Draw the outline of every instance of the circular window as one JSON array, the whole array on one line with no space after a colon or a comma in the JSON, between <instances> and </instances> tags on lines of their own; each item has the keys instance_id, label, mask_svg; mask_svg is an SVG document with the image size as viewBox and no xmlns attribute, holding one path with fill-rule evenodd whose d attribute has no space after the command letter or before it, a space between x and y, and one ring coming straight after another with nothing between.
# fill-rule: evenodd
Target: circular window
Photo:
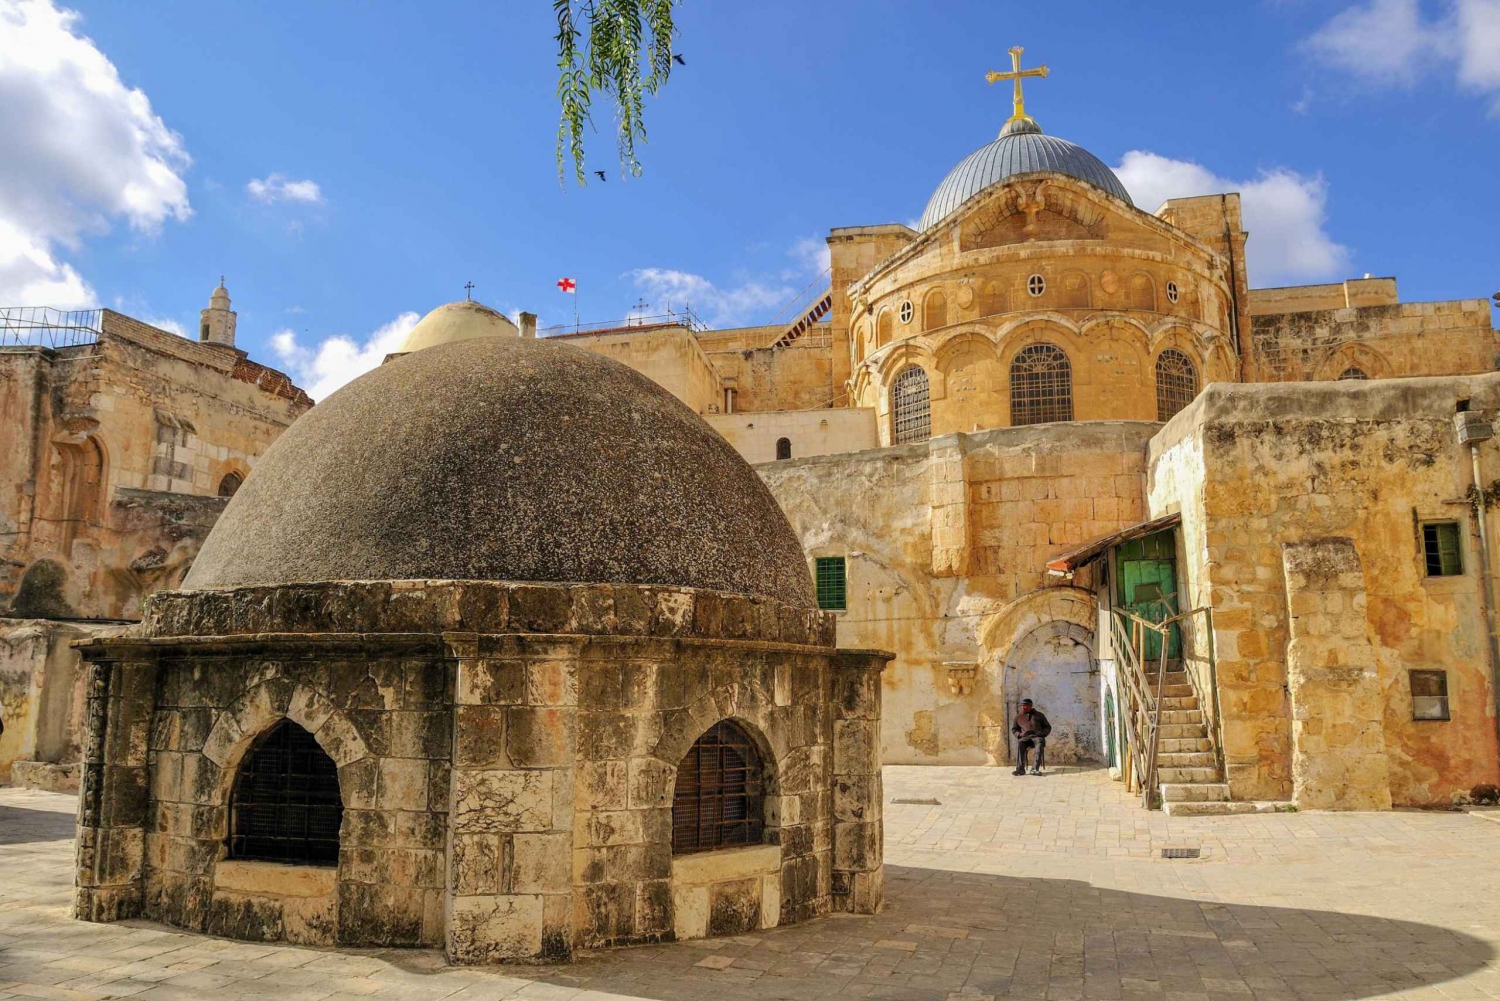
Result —
<instances>
[{"instance_id":1,"label":"circular window","mask_svg":"<svg viewBox=\"0 0 1500 1001\"><path fill-rule=\"evenodd\" d=\"M1174 303L1178 301L1179 295L1178 285L1172 281L1166 282L1166 295L1169 301Z\"/></svg>"},{"instance_id":2,"label":"circular window","mask_svg":"<svg viewBox=\"0 0 1500 1001\"><path fill-rule=\"evenodd\" d=\"M899 317L902 323L906 324L911 322L914 312L912 303L908 300L901 302L899 309Z\"/></svg>"},{"instance_id":3,"label":"circular window","mask_svg":"<svg viewBox=\"0 0 1500 1001\"><path fill-rule=\"evenodd\" d=\"M1037 297L1043 294L1046 288L1046 280L1041 274L1032 274L1027 281L1027 289L1029 294L1033 297Z\"/></svg>"}]
</instances>

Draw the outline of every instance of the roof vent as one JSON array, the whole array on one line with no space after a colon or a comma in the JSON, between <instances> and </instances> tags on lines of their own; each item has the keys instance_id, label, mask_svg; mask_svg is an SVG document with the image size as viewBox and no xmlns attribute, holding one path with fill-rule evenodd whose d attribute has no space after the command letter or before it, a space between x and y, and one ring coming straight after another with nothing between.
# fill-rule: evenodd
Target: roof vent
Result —
<instances>
[{"instance_id":1,"label":"roof vent","mask_svg":"<svg viewBox=\"0 0 1500 1001\"><path fill-rule=\"evenodd\" d=\"M1472 411L1462 411L1455 414L1454 421L1456 430L1460 444L1476 444L1494 437L1494 433L1491 423L1479 413Z\"/></svg>"}]
</instances>

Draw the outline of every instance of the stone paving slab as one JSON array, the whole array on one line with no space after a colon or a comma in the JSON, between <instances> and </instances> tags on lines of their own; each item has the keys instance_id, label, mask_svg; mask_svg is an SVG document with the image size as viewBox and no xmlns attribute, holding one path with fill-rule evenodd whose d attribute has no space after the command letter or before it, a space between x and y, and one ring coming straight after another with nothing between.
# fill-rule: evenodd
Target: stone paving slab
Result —
<instances>
[{"instance_id":1,"label":"stone paving slab","mask_svg":"<svg viewBox=\"0 0 1500 1001\"><path fill-rule=\"evenodd\" d=\"M0 788L0 998L256 999L334 1001L361 998L587 1001L710 999L717 1001L876 999L883 1001L1251 1001L1351 1001L1363 998L1465 1001L1500 998L1500 824L1460 813L1277 814L1181 819L1143 811L1101 772L1065 768L1037 779L1000 769L887 767L886 799L934 798L940 806L887 806L887 906L875 917L842 916L752 935L590 954L568 967L451 968L437 952L421 950L325 950L215 939L138 921L93 926L68 917L73 870L71 796ZM1162 860L1162 847L1200 847L1201 860Z\"/></svg>"}]
</instances>

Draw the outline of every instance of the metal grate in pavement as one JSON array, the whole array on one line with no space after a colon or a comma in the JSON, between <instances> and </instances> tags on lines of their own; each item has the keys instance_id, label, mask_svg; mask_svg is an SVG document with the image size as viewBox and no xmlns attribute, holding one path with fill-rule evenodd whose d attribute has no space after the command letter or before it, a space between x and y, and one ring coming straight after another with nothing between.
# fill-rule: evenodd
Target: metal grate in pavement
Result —
<instances>
[{"instance_id":1,"label":"metal grate in pavement","mask_svg":"<svg viewBox=\"0 0 1500 1001\"><path fill-rule=\"evenodd\" d=\"M1201 857L1201 848L1163 848L1161 851L1161 857L1167 859L1195 859Z\"/></svg>"},{"instance_id":2,"label":"metal grate in pavement","mask_svg":"<svg viewBox=\"0 0 1500 1001\"><path fill-rule=\"evenodd\" d=\"M895 798L890 801L893 805L924 805L935 806L942 805L940 800L929 798Z\"/></svg>"}]
</instances>

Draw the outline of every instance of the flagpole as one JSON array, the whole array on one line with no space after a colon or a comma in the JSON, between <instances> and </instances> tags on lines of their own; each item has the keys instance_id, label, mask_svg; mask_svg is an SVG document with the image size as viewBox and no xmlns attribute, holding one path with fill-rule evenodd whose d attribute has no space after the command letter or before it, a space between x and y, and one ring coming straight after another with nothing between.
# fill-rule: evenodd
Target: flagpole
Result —
<instances>
[{"instance_id":1,"label":"flagpole","mask_svg":"<svg viewBox=\"0 0 1500 1001\"><path fill-rule=\"evenodd\" d=\"M575 306L575 334L580 332L579 318L578 301L577 285L575 281L573 290Z\"/></svg>"}]
</instances>

